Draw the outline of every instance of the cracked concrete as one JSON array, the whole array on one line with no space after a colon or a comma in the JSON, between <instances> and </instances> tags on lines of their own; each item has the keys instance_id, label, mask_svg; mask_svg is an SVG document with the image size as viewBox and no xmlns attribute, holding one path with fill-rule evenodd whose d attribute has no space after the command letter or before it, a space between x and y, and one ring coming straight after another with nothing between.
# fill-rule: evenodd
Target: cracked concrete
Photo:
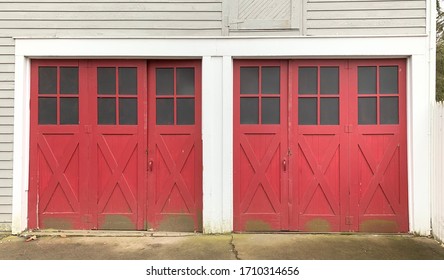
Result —
<instances>
[{"instance_id":1,"label":"cracked concrete","mask_svg":"<svg viewBox=\"0 0 444 280\"><path fill-rule=\"evenodd\" d=\"M26 242L26 237L8 236L0 240L0 259L7 260L27 260L31 259L62 260L143 260L214 260L221 259L226 260L271 259L304 259L308 260L317 259L332 260L363 259L400 260L404 259L423 260L444 259L444 247L434 240L429 238L406 235L356 235L322 234L240 234L215 235L189 234L188 235L172 234L160 236L119 236L115 233L110 233L106 236L79 236L80 232L75 236L63 233L55 233L50 236L37 236L36 240Z\"/></svg>"},{"instance_id":2,"label":"cracked concrete","mask_svg":"<svg viewBox=\"0 0 444 280\"><path fill-rule=\"evenodd\" d=\"M239 255L238 250L237 252L236 247L234 243L234 237L235 236L231 235L230 243L231 247L231 250L234 255L236 260L241 260L238 255Z\"/></svg>"}]
</instances>

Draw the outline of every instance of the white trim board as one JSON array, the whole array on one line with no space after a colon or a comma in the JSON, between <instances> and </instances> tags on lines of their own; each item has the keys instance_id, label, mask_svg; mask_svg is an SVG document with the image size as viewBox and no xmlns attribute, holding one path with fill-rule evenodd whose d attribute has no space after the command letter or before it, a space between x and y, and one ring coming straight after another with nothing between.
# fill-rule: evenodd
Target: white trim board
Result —
<instances>
[{"instance_id":1,"label":"white trim board","mask_svg":"<svg viewBox=\"0 0 444 280\"><path fill-rule=\"evenodd\" d=\"M203 164L203 224L205 233L232 232L233 208L232 202L233 184L233 151L232 140L233 123L232 78L233 74L232 58L293 58L298 59L321 58L388 58L399 57L408 58L409 69L408 74L407 110L409 179L409 213L410 231L425 235L430 234L430 137L429 133L430 123L429 115L432 94L423 91L430 89L430 64L427 60L428 52L428 37L423 36L409 37L376 37L312 38L308 37L284 38L194 38L118 39L36 39L26 38L16 39L15 52L14 151L13 192L13 216L12 229L15 234L27 229L27 196L29 169L29 98L30 58L60 59L65 58L118 58L171 59L202 58L202 76Z\"/></svg>"}]
</instances>

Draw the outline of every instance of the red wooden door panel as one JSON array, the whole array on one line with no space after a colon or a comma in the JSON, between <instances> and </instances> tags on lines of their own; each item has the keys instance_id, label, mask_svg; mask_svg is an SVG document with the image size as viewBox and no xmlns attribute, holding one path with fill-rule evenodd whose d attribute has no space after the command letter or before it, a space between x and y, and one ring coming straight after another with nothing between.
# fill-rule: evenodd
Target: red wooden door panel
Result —
<instances>
[{"instance_id":1,"label":"red wooden door panel","mask_svg":"<svg viewBox=\"0 0 444 280\"><path fill-rule=\"evenodd\" d=\"M91 169L91 186L88 191L90 198L90 207L93 221L98 229L144 229L145 201L145 166L144 153L146 149L146 139L144 132L144 107L146 95L146 61L112 61L98 61L89 62L90 105L89 109L92 126Z\"/></svg>"},{"instance_id":2,"label":"red wooden door panel","mask_svg":"<svg viewBox=\"0 0 444 280\"><path fill-rule=\"evenodd\" d=\"M353 223L352 230L364 232L408 232L407 158L406 123L406 67L405 60L365 60L361 61L351 61L350 66L350 122L354 128L350 140L350 175L352 215L358 220Z\"/></svg>"},{"instance_id":3,"label":"red wooden door panel","mask_svg":"<svg viewBox=\"0 0 444 280\"><path fill-rule=\"evenodd\" d=\"M347 163L348 153L347 146L348 142L347 127L348 122L347 109L347 82L346 61L334 60L314 60L291 61L291 97L292 107L290 133L292 161L290 190L291 196L291 208L290 229L315 232L328 231L326 232L347 230L344 218L348 210L348 172Z\"/></svg>"},{"instance_id":4,"label":"red wooden door panel","mask_svg":"<svg viewBox=\"0 0 444 280\"><path fill-rule=\"evenodd\" d=\"M149 64L148 77L149 92L148 101L148 166L148 201L147 208L149 228L166 231L202 231L202 146L201 123L201 66L200 61L158 61Z\"/></svg>"},{"instance_id":5,"label":"red wooden door panel","mask_svg":"<svg viewBox=\"0 0 444 280\"><path fill-rule=\"evenodd\" d=\"M87 186L86 175L88 170L82 162L88 152L83 123L85 120L79 112L79 101L81 109L83 102L83 98L86 94L86 88L78 83L79 78L84 78L86 74L81 61L43 61L33 62L31 66L31 126L30 153L29 222L28 228L44 228L77 229L88 228L88 221L82 218L87 214L87 195L81 191ZM68 79L68 73L77 78Z\"/></svg>"},{"instance_id":6,"label":"red wooden door panel","mask_svg":"<svg viewBox=\"0 0 444 280\"><path fill-rule=\"evenodd\" d=\"M234 61L234 229L240 231L253 231L286 230L318 232L323 231L408 232L406 121L406 89L405 60L294 60L289 63L288 82L286 77L285 62L263 61ZM264 68L276 66L281 64L280 95L273 95L266 84L274 79L262 74ZM261 100L280 97L280 124L263 123L262 119L273 112ZM287 85L289 94L287 103Z\"/></svg>"},{"instance_id":7,"label":"red wooden door panel","mask_svg":"<svg viewBox=\"0 0 444 280\"><path fill-rule=\"evenodd\" d=\"M234 201L234 231L263 231L284 230L288 229L288 209L287 205L288 191L288 179L287 172L288 168L287 109L287 61L235 61L234 66Z\"/></svg>"}]
</instances>

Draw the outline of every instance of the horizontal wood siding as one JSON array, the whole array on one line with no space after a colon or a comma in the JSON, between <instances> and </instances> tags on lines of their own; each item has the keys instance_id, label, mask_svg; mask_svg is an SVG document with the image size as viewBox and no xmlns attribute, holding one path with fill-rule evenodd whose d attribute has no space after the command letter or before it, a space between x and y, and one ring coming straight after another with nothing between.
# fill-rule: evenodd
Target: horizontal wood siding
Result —
<instances>
[{"instance_id":1,"label":"horizontal wood siding","mask_svg":"<svg viewBox=\"0 0 444 280\"><path fill-rule=\"evenodd\" d=\"M175 36L222 35L222 0L170 0L166 1L140 0L131 0L127 1L117 0L77 0L73 1L65 0L60 1L38 0L0 1L0 36L65 37L123 37Z\"/></svg>"},{"instance_id":2,"label":"horizontal wood siding","mask_svg":"<svg viewBox=\"0 0 444 280\"><path fill-rule=\"evenodd\" d=\"M10 223L12 219L12 167L13 123L13 96L14 74L14 40L9 37L0 37L0 231L10 230Z\"/></svg>"},{"instance_id":3,"label":"horizontal wood siding","mask_svg":"<svg viewBox=\"0 0 444 280\"><path fill-rule=\"evenodd\" d=\"M307 35L392 35L426 34L426 0L344 0L340 1L336 0L307 0L306 9L306 29Z\"/></svg>"}]
</instances>

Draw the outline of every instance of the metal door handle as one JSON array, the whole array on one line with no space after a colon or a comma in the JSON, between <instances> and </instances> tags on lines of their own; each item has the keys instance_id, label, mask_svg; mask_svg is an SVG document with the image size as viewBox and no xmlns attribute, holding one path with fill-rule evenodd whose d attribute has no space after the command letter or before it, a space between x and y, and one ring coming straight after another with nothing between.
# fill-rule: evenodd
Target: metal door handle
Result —
<instances>
[{"instance_id":1,"label":"metal door handle","mask_svg":"<svg viewBox=\"0 0 444 280\"><path fill-rule=\"evenodd\" d=\"M153 162L151 159L148 163L148 171L152 172L153 168Z\"/></svg>"},{"instance_id":2,"label":"metal door handle","mask_svg":"<svg viewBox=\"0 0 444 280\"><path fill-rule=\"evenodd\" d=\"M282 163L283 167L283 171L286 172L287 170L287 166L285 158Z\"/></svg>"}]
</instances>

